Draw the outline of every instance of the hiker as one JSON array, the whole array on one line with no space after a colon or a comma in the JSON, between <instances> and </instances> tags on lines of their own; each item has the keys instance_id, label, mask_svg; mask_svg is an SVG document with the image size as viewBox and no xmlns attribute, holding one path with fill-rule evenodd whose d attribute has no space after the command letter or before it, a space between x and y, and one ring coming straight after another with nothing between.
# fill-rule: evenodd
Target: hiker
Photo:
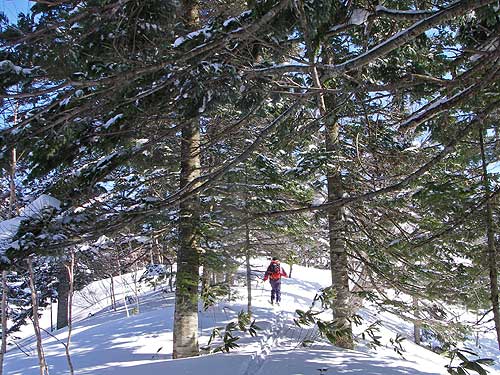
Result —
<instances>
[{"instance_id":1,"label":"hiker","mask_svg":"<svg viewBox=\"0 0 500 375\"><path fill-rule=\"evenodd\" d=\"M271 262L266 271L263 280L264 282L269 278L272 289L271 292L271 304L274 304L275 299L278 306L281 301L281 276L288 277L286 273L282 267L281 268L280 262L277 257L273 257Z\"/></svg>"}]
</instances>

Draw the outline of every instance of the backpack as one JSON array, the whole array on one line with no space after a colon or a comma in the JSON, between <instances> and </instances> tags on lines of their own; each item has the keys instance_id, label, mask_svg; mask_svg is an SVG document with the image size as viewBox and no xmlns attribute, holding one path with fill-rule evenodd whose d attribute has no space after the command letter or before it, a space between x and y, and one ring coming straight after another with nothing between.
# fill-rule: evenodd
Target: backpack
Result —
<instances>
[{"instance_id":1,"label":"backpack","mask_svg":"<svg viewBox=\"0 0 500 375\"><path fill-rule=\"evenodd\" d=\"M274 262L270 264L267 271L268 271L269 277L270 279L275 280L279 279L281 276L281 267L279 263L276 263Z\"/></svg>"}]
</instances>

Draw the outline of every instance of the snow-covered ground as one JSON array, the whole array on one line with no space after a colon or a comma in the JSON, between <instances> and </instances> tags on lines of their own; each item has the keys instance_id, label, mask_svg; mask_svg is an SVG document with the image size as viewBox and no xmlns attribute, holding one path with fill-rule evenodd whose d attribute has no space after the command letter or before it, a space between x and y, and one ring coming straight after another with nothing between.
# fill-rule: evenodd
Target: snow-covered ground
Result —
<instances>
[{"instance_id":1,"label":"snow-covered ground","mask_svg":"<svg viewBox=\"0 0 500 375\"><path fill-rule=\"evenodd\" d=\"M228 354L216 353L193 358L176 360L171 359L174 294L142 287L139 303L139 312L128 317L122 299L117 312L110 309L109 280L97 281L75 296L75 320L71 345L71 355L76 375L92 374L149 375L161 374L184 375L210 374L225 375L285 375L344 374L348 373L402 375L445 374L448 360L407 340L403 341L404 358L397 354L388 341L399 333L409 337L413 329L409 324L390 314L381 313L367 307L360 313L365 319L364 327L356 327L358 333L376 319L383 321L379 334L384 345L376 350L372 349L364 342L359 342L355 350L338 349L326 343L318 343L305 349L301 343L311 331L301 329L293 324L296 309L307 310L318 289L329 285L330 271L294 266L292 278L282 280L283 301L281 307L272 306L268 303L270 290L269 283L253 283L253 299L254 317L261 330L256 338L243 333L238 343L240 347ZM236 301L219 303L200 314L200 346L206 345L213 327L221 327L235 319L239 311L246 309L246 287L238 287ZM16 342L22 350L11 345L5 359L4 374L23 375L39 374L35 343L32 335ZM65 341L68 332L64 329L50 334L44 333L44 349L51 374L69 374L63 345L58 340ZM481 338L482 348L476 350L491 358L499 359L500 353L495 347L493 332ZM121 295L133 295L134 287L130 276L114 278L117 293ZM48 310L43 315L42 322L48 330L50 326L50 315ZM500 375L500 366L497 360L495 369L490 369L490 373ZM21 335L29 335L31 327L26 327ZM264 269L264 260L256 268Z\"/></svg>"}]
</instances>

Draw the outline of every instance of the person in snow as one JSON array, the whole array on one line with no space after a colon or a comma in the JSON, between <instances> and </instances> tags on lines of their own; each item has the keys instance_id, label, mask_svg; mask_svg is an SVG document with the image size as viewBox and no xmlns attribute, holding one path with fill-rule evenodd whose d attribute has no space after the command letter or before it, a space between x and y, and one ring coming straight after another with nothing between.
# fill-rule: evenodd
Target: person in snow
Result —
<instances>
[{"instance_id":1,"label":"person in snow","mask_svg":"<svg viewBox=\"0 0 500 375\"><path fill-rule=\"evenodd\" d=\"M281 268L280 262L277 257L273 257L272 260L265 273L263 281L269 280L272 288L271 293L271 304L274 304L274 300L279 305L281 301L281 277L288 277L286 273L282 267Z\"/></svg>"}]
</instances>

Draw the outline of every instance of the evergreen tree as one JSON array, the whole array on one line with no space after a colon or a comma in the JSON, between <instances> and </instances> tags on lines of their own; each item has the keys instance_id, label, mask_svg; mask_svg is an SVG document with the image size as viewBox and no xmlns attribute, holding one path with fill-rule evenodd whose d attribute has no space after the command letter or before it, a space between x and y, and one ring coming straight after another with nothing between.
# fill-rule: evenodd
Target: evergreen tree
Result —
<instances>
[{"instance_id":1,"label":"evergreen tree","mask_svg":"<svg viewBox=\"0 0 500 375\"><path fill-rule=\"evenodd\" d=\"M431 206L424 193L437 196L431 185L445 185L428 174L448 178L446 167L473 129L496 109L498 85L498 20L493 0L435 1L431 7L415 1L388 1L382 6L366 1L299 1L229 2L224 11L208 2L122 1L35 3L30 14L21 16L16 27L3 28L1 38L0 91L3 99L26 99L19 111L19 121L0 132L2 165L13 148L24 150L31 179L41 178L49 192L65 202L64 215L47 216L36 232L26 231L18 238L22 251L5 253L13 261L30 255L39 240L48 254L69 244L94 240L104 233L114 237L122 228L138 228L150 220L170 234L174 226L163 217L174 216L178 221L176 245L178 260L174 357L198 355L197 320L199 264L210 264L200 256L204 234L208 249L213 238L221 237L211 222L204 228L205 214L222 217L218 212L203 212L220 193L221 203L244 202L238 215L225 219L237 222L235 236L248 242L258 228L276 230L278 221L267 219L322 210L327 217L317 216L328 236L334 293L330 297L336 323L329 326L346 332L335 339L337 344L352 348L351 324L355 302L348 280L386 280L397 276L397 285L411 292L410 278L434 280L429 269L442 271L453 250L451 243L435 262L430 253L435 246L423 247L414 255L407 243L388 245L401 236L436 230L431 218L412 206ZM260 169L246 181L265 189L273 184L283 185L267 193L271 204L252 207L233 182L245 180L244 174L232 180L231 171L254 158ZM326 202L313 204L308 189L299 201L293 200L306 175ZM281 184L268 149L281 162L290 164L289 184ZM450 209L454 195L432 207L443 218ZM234 184L221 193L215 191L226 182ZM421 146L425 137L432 139L432 147ZM418 292L431 297L432 291L417 287ZM60 236L49 235L51 225L56 227ZM314 217L305 215L295 223Z\"/></svg>"}]
</instances>

